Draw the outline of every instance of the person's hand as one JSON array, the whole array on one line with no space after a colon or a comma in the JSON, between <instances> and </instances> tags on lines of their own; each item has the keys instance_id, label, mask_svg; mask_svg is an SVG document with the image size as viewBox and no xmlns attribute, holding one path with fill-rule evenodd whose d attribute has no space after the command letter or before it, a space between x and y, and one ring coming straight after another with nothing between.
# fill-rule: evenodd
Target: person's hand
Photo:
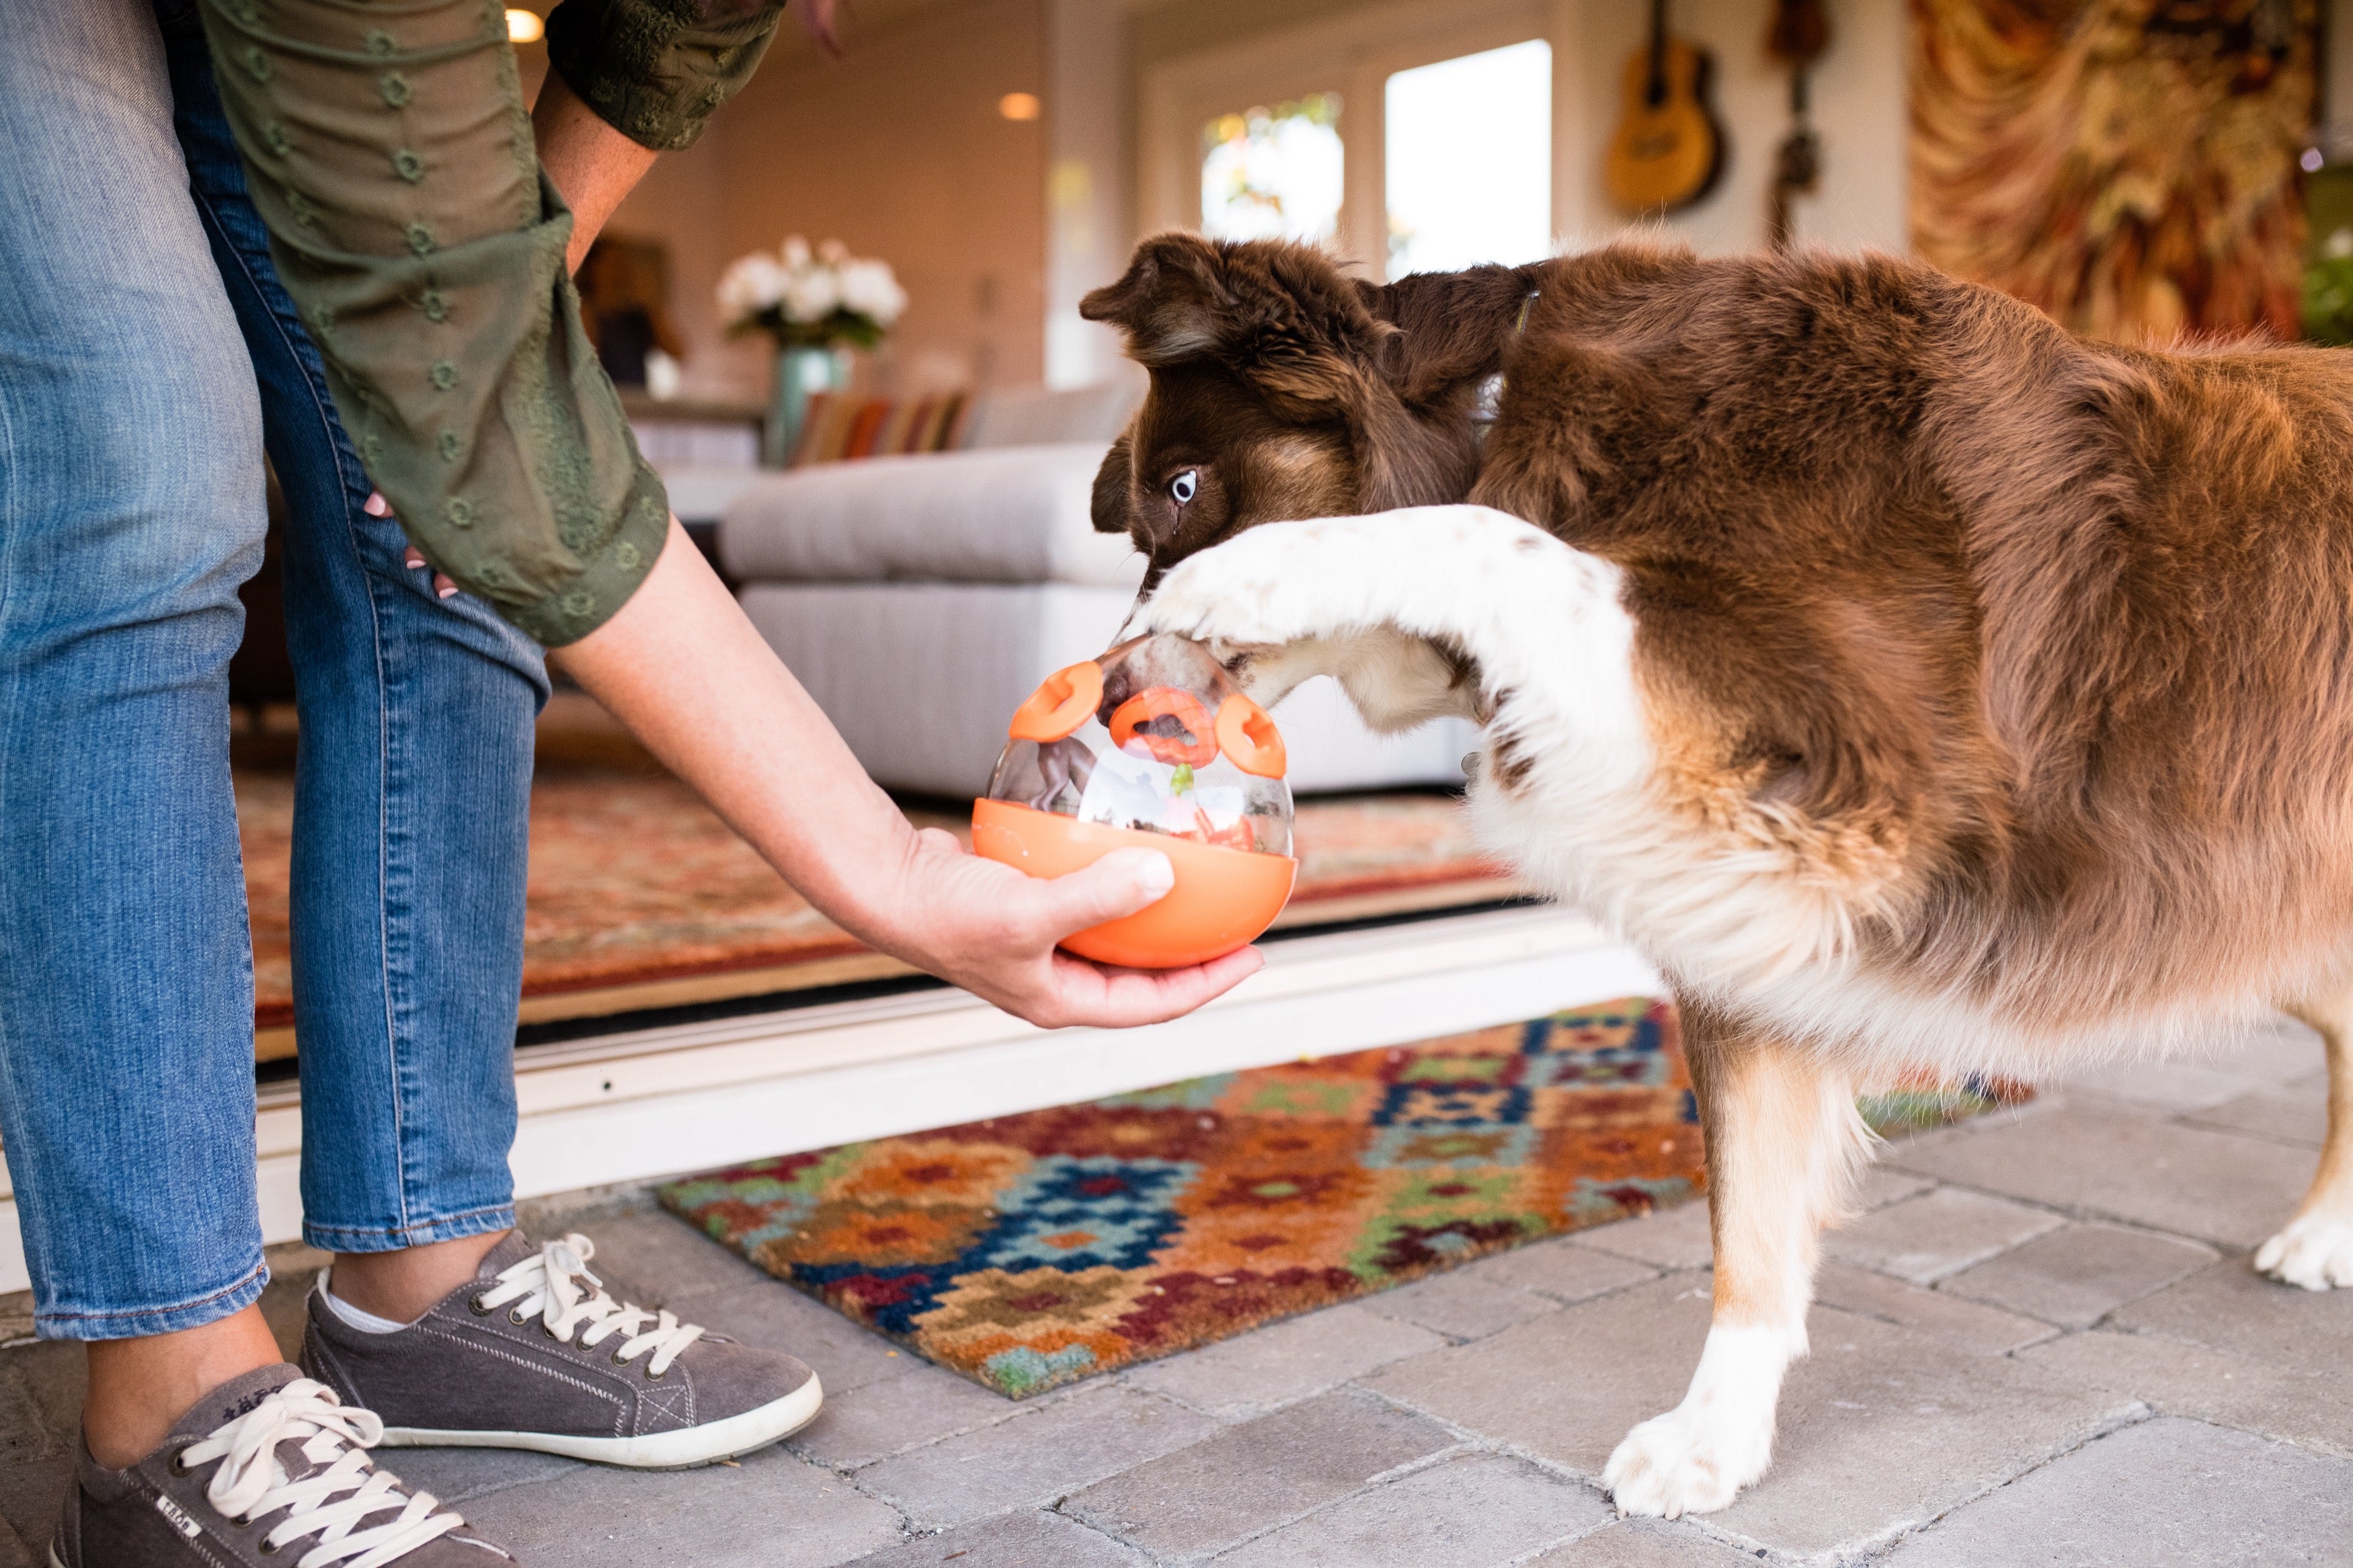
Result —
<instances>
[{"instance_id":1,"label":"person's hand","mask_svg":"<svg viewBox=\"0 0 2353 1568\"><path fill-rule=\"evenodd\" d=\"M363 509L369 516L390 519L393 514L388 503L379 491L372 491ZM432 578L432 585L438 597L445 600L456 595L459 591L455 582L446 574L435 572ZM429 563L418 550L410 545L405 550L404 563L408 569L421 571L429 569Z\"/></svg>"},{"instance_id":2,"label":"person's hand","mask_svg":"<svg viewBox=\"0 0 2353 1568\"><path fill-rule=\"evenodd\" d=\"M438 597L445 600L456 595L459 590L453 581L446 574L435 572L432 578L432 584ZM423 571L428 569L429 563L415 547L411 546L405 552L404 565L412 570Z\"/></svg>"},{"instance_id":3,"label":"person's hand","mask_svg":"<svg viewBox=\"0 0 2353 1568\"><path fill-rule=\"evenodd\" d=\"M1147 973L1098 966L1057 952L1060 937L1145 907L1173 885L1167 855L1148 849L1115 853L1069 877L1042 880L965 851L951 834L918 830L866 773L819 706L780 661L676 521L643 584L603 626L552 652L551 658L702 798L804 897L848 932L1041 1026L1121 1026L1155 1022L1194 1008L1241 981L1263 962L1249 948L1198 968Z\"/></svg>"},{"instance_id":4,"label":"person's hand","mask_svg":"<svg viewBox=\"0 0 2353 1568\"><path fill-rule=\"evenodd\" d=\"M1054 944L1065 935L1143 909L1168 892L1175 876L1167 856L1150 849L1116 850L1080 871L1052 879L1032 879L1014 868L970 853L950 834L932 827L915 835L902 871L898 903L903 911L881 942L922 967L1043 1028L1076 1025L1117 1027L1157 1022L1190 1011L1255 973L1265 962L1257 949L1247 947L1208 963L1167 971L1128 970L1097 964L1060 952Z\"/></svg>"}]
</instances>

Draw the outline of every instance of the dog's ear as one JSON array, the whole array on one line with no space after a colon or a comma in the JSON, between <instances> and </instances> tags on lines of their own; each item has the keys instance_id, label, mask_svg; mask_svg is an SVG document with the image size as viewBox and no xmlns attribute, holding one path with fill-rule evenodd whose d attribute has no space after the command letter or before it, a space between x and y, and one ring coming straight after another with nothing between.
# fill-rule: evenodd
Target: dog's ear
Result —
<instances>
[{"instance_id":1,"label":"dog's ear","mask_svg":"<svg viewBox=\"0 0 2353 1568\"><path fill-rule=\"evenodd\" d=\"M1531 302L1535 289L1535 268L1489 265L1450 273L1412 274L1387 285L1358 284L1368 309L1377 319L1398 329L1397 352L1381 361L1380 372L1404 402L1418 407L1446 397L1466 384L1482 380L1500 368L1501 351Z\"/></svg>"},{"instance_id":2,"label":"dog's ear","mask_svg":"<svg viewBox=\"0 0 2353 1568\"><path fill-rule=\"evenodd\" d=\"M1462 500L1476 476L1476 447L1451 440L1439 425L1414 417L1387 386L1376 386L1347 407L1347 419L1358 472L1357 507L1365 513Z\"/></svg>"},{"instance_id":3,"label":"dog's ear","mask_svg":"<svg viewBox=\"0 0 2353 1568\"><path fill-rule=\"evenodd\" d=\"M1453 273L1411 275L1387 285L1354 284L1364 308L1385 331L1360 373L1366 384L1347 408L1359 461L1359 505L1367 511L1459 500L1477 476L1478 447L1462 437L1477 386L1500 369L1505 346L1535 288L1535 268L1484 266Z\"/></svg>"},{"instance_id":4,"label":"dog's ear","mask_svg":"<svg viewBox=\"0 0 2353 1568\"><path fill-rule=\"evenodd\" d=\"M1127 532L1130 514L1133 452L1132 432L1124 431L1114 441L1104 458L1092 485L1091 513L1093 531L1108 533Z\"/></svg>"},{"instance_id":5,"label":"dog's ear","mask_svg":"<svg viewBox=\"0 0 2353 1568\"><path fill-rule=\"evenodd\" d=\"M1117 282L1094 289L1082 298L1079 310L1083 319L1113 324L1124 332L1129 356L1148 368L1168 365L1214 351L1224 333L1223 320L1229 303L1218 283L1219 258L1213 243L1189 231L1169 231L1140 241L1125 275Z\"/></svg>"},{"instance_id":6,"label":"dog's ear","mask_svg":"<svg viewBox=\"0 0 2353 1568\"><path fill-rule=\"evenodd\" d=\"M1187 231L1170 231L1141 241L1123 279L1088 294L1081 302L1082 316L1120 327L1130 357L1150 369L1201 359L1216 360L1251 383L1282 417L1331 419L1357 400L1362 366L1396 354L1397 328L1376 319L1354 285L1324 253L1304 245L1275 241L1215 242Z\"/></svg>"}]
</instances>

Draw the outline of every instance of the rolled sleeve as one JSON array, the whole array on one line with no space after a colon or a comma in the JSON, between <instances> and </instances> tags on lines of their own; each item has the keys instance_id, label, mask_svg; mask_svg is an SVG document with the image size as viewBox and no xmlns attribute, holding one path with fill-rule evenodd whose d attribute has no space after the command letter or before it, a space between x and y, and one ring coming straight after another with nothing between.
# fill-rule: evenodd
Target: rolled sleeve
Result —
<instances>
[{"instance_id":1,"label":"rolled sleeve","mask_svg":"<svg viewBox=\"0 0 2353 1568\"><path fill-rule=\"evenodd\" d=\"M370 477L430 563L548 647L576 640L605 622L645 578L667 537L668 504L659 480L639 457L617 393L587 342L565 259L572 216L541 172L499 7L470 0L435 0L377 10L320 0L200 0L220 86L281 279L322 353L335 402Z\"/></svg>"},{"instance_id":2,"label":"rolled sleeve","mask_svg":"<svg viewBox=\"0 0 2353 1568\"><path fill-rule=\"evenodd\" d=\"M546 36L551 67L596 113L625 135L653 151L674 151L694 142L710 115L748 79L771 43L784 6L773 0L565 0L548 16Z\"/></svg>"}]
</instances>

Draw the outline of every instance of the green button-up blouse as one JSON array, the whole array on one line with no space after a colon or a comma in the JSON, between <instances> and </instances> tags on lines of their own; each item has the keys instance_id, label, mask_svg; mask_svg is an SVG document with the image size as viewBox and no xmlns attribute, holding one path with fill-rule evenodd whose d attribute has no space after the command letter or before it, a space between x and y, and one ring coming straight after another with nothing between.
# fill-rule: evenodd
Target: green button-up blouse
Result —
<instances>
[{"instance_id":1,"label":"green button-up blouse","mask_svg":"<svg viewBox=\"0 0 2353 1568\"><path fill-rule=\"evenodd\" d=\"M565 260L573 216L541 171L501 6L496 0L200 0L217 78L280 275L322 355L336 404L369 475L430 563L551 647L580 638L615 613L647 574L666 537L669 509L661 483L638 455L617 395L586 339ZM771 39L782 5L770 0L565 0L547 20L551 66L597 114L639 143L660 151L690 145L710 113L747 79Z\"/></svg>"}]
</instances>

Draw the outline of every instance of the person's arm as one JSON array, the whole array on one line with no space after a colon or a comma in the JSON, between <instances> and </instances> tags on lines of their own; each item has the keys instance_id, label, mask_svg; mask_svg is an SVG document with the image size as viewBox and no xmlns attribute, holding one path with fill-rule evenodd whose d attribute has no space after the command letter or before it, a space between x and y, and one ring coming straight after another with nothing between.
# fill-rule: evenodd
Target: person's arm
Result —
<instances>
[{"instance_id":1,"label":"person's arm","mask_svg":"<svg viewBox=\"0 0 2353 1568\"><path fill-rule=\"evenodd\" d=\"M1049 881L965 852L951 834L915 829L867 776L820 710L764 641L674 521L672 538L638 594L597 630L555 652L555 660L707 801L806 897L850 932L1038 1025L1129 1026L1187 1012L1255 972L1262 959L1250 948L1198 967L1152 973L1103 969L1056 951L1059 937L1144 907L1166 892L1175 875L1166 857L1149 850L1116 851L1086 870Z\"/></svg>"},{"instance_id":2,"label":"person's arm","mask_svg":"<svg viewBox=\"0 0 2353 1568\"><path fill-rule=\"evenodd\" d=\"M551 70L533 108L532 120L542 169L573 211L574 226L566 255L566 270L576 273L594 240L630 191L650 168L659 154L615 129L583 100L561 76Z\"/></svg>"},{"instance_id":3,"label":"person's arm","mask_svg":"<svg viewBox=\"0 0 2353 1568\"><path fill-rule=\"evenodd\" d=\"M660 154L619 132L581 100L559 73L550 70L532 108L531 116L541 168L572 210L574 226L565 256L566 271L576 273L602 229ZM824 43L831 41L833 0L819 0L807 24ZM438 597L453 597L460 589L448 574L436 571L431 581ZM429 566L423 552L411 545L406 553L406 564L414 571ZM375 515L389 515L381 494L370 497L367 509Z\"/></svg>"},{"instance_id":4,"label":"person's arm","mask_svg":"<svg viewBox=\"0 0 2353 1568\"><path fill-rule=\"evenodd\" d=\"M707 9L739 14L732 31L742 35L713 51L671 17L674 33L667 38L642 20L621 29L604 25L607 0L569 0L554 24L549 71L531 113L542 166L573 211L575 226L566 262L575 273L596 237L660 153L691 142L717 100L748 79L774 26L773 6L719 4ZM691 123L676 112L631 111L632 99L686 62L699 62L704 68L687 72L693 85ZM820 48L831 55L840 50L835 18L838 0L793 0L790 9ZM566 77L576 73L609 114L591 105ZM634 41L632 48L597 47L597 41L617 33Z\"/></svg>"},{"instance_id":5,"label":"person's arm","mask_svg":"<svg viewBox=\"0 0 2353 1568\"><path fill-rule=\"evenodd\" d=\"M763 642L671 519L659 479L636 452L618 398L586 339L565 261L571 217L535 155L498 15L463 0L417 0L378 14L321 0L286 0L265 14L237 0L198 0L225 100L283 280L325 361L331 392L370 476L429 563L553 649L576 645L565 666L800 889L852 932L1040 1024L1136 1024L1182 1012L1240 980L1259 961L1246 952L1199 970L1152 976L1103 970L1056 953L1057 938L1150 902L1157 890L1139 884L1135 856L1049 883L959 852L943 835L915 836ZM617 100L620 121L687 134L754 58L744 39L690 26L663 32L649 56L617 26L600 34L596 80L635 82ZM655 0L572 1L584 16L645 15ZM748 0L707 0L715 9L749 10Z\"/></svg>"},{"instance_id":6,"label":"person's arm","mask_svg":"<svg viewBox=\"0 0 2353 1568\"><path fill-rule=\"evenodd\" d=\"M358 8L332 0L198 0L223 99L280 278L320 352L338 412L370 477L432 565L547 646L588 634L618 609L647 574L668 535L669 509L659 479L637 453L620 400L586 337L565 262L573 219L539 163L500 13L466 0L406 0L397 8ZM624 12L670 0L605 0L591 11L612 22L610 58L623 58Z\"/></svg>"}]
</instances>

